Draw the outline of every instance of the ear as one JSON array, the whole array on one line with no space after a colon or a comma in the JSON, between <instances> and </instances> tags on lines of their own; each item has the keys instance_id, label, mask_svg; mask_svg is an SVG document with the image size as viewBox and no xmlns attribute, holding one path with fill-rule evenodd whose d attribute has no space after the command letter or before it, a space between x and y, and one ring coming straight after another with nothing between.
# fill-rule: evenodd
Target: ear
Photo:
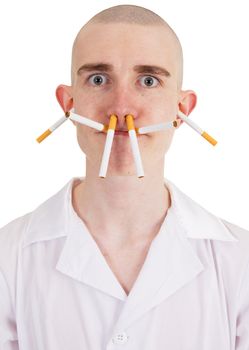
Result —
<instances>
[{"instance_id":1,"label":"ear","mask_svg":"<svg viewBox=\"0 0 249 350\"><path fill-rule=\"evenodd\" d=\"M196 93L192 90L187 90L183 91L183 89L180 93L180 96L178 104L178 109L186 115L189 115L195 107L197 102L197 97ZM178 116L177 118L178 126L175 128L179 128L180 126L183 122Z\"/></svg>"},{"instance_id":2,"label":"ear","mask_svg":"<svg viewBox=\"0 0 249 350\"><path fill-rule=\"evenodd\" d=\"M56 89L56 98L64 112L65 113L69 111L73 106L72 87L73 86L62 85L61 83ZM74 124L75 126L75 122L70 119Z\"/></svg>"}]
</instances>

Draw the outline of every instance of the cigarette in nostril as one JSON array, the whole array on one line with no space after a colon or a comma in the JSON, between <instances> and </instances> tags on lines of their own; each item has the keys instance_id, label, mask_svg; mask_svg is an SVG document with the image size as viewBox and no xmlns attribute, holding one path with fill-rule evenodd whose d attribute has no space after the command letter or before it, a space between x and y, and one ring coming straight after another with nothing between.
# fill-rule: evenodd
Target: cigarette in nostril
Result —
<instances>
[{"instance_id":1,"label":"cigarette in nostril","mask_svg":"<svg viewBox=\"0 0 249 350\"><path fill-rule=\"evenodd\" d=\"M114 134L116 126L117 118L115 115L111 115L110 118L109 126L108 127L105 145L104 150L102 157L101 165L99 175L99 177L104 178L106 177L107 170L110 156L112 144L113 142Z\"/></svg>"},{"instance_id":2,"label":"cigarette in nostril","mask_svg":"<svg viewBox=\"0 0 249 350\"><path fill-rule=\"evenodd\" d=\"M133 120L133 116L129 114L125 116L131 144L132 150L133 155L136 167L137 174L138 178L140 178L144 177L144 173L141 158L138 143L135 129Z\"/></svg>"},{"instance_id":3,"label":"cigarette in nostril","mask_svg":"<svg viewBox=\"0 0 249 350\"><path fill-rule=\"evenodd\" d=\"M159 131L165 130L170 128L175 127L177 126L177 122L175 120L167 123L163 123L152 125L147 126L138 128L137 131L138 134L144 134Z\"/></svg>"},{"instance_id":4,"label":"cigarette in nostril","mask_svg":"<svg viewBox=\"0 0 249 350\"><path fill-rule=\"evenodd\" d=\"M181 119L185 122L193 129L203 137L210 143L214 146L217 144L217 141L207 133L203 130L196 124L183 113L180 111L179 110L177 114L180 119Z\"/></svg>"}]
</instances>

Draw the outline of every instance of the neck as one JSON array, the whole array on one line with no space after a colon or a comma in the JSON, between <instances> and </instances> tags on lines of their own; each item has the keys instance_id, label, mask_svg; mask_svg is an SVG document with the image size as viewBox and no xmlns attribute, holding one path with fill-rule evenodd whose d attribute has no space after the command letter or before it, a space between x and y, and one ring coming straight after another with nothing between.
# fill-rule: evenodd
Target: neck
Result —
<instances>
[{"instance_id":1,"label":"neck","mask_svg":"<svg viewBox=\"0 0 249 350\"><path fill-rule=\"evenodd\" d=\"M159 230L162 223L170 206L170 197L169 192L166 186L163 173L164 167L162 166L161 171L155 166L156 172L146 173L143 178L137 178L136 175L128 176L110 175L103 179L98 177L91 168L87 168L86 175L83 181L74 187L72 195L73 206L78 215L85 222L91 233L100 238L112 240L113 244L120 245L137 242L143 240L144 242L153 239L155 235Z\"/></svg>"}]
</instances>

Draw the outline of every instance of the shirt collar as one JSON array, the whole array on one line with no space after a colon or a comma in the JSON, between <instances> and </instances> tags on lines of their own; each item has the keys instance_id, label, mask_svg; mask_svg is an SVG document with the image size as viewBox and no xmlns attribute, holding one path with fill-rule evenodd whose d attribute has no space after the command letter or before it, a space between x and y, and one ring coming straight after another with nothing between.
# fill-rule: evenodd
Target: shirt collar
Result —
<instances>
[{"instance_id":1,"label":"shirt collar","mask_svg":"<svg viewBox=\"0 0 249 350\"><path fill-rule=\"evenodd\" d=\"M72 190L77 181L84 181L84 177L73 177L68 181L64 187L40 205L31 213L24 240L23 247L36 242L54 239L61 237L66 236L70 233L69 221L70 213L74 210L72 204ZM169 189L171 200L171 205L170 210L174 212L182 229L182 233L188 238L199 239L209 239L234 242L238 240L228 229L222 219L217 217L198 204L184 193L174 184L169 180L165 178L165 186Z\"/></svg>"},{"instance_id":2,"label":"shirt collar","mask_svg":"<svg viewBox=\"0 0 249 350\"><path fill-rule=\"evenodd\" d=\"M209 239L225 241L237 242L238 240L230 231L225 224L225 220L223 220L210 212L199 204L193 200L187 195L180 190L177 186L167 179L165 179L165 184L169 190L171 197L172 203L172 207L178 219L179 223L182 227L183 232L188 238L199 239Z\"/></svg>"}]
</instances>

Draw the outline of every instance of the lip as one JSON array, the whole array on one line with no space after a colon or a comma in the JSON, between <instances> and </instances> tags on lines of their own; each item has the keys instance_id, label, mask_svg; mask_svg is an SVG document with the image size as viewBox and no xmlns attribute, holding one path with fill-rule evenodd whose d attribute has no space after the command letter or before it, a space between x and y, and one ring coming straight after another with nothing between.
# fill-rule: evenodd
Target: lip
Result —
<instances>
[{"instance_id":1,"label":"lip","mask_svg":"<svg viewBox=\"0 0 249 350\"><path fill-rule=\"evenodd\" d=\"M115 137L116 135L119 136L124 136L129 137L129 132L127 131L115 131ZM106 135L106 132L105 132L101 131L103 132L98 132L99 134ZM138 134L135 136L139 137L143 136L146 134L141 135L143 134Z\"/></svg>"},{"instance_id":2,"label":"lip","mask_svg":"<svg viewBox=\"0 0 249 350\"><path fill-rule=\"evenodd\" d=\"M115 131L115 135L129 136L129 135L128 131Z\"/></svg>"}]
</instances>

